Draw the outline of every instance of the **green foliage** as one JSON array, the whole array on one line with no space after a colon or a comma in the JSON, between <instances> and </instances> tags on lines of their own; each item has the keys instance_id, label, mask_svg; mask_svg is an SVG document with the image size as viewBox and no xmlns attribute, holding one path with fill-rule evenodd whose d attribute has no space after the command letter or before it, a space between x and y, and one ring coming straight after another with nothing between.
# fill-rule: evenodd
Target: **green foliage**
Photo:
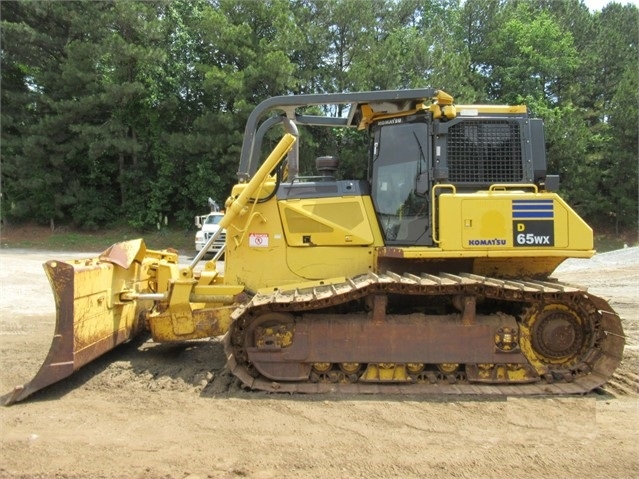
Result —
<instances>
[{"instance_id":1,"label":"green foliage","mask_svg":"<svg viewBox=\"0 0 639 479\"><path fill-rule=\"evenodd\" d=\"M536 9L532 2L513 2L500 12L499 26L489 34L489 46L486 51L490 64L490 97L509 103L520 103L525 97L543 99L550 104L556 105L561 101L559 85L563 77L571 77L578 65L578 57L571 31L563 29L550 13L542 9Z\"/></svg>"},{"instance_id":2,"label":"green foliage","mask_svg":"<svg viewBox=\"0 0 639 479\"><path fill-rule=\"evenodd\" d=\"M67 1L24 0L0 3L2 45L0 102L2 179L1 218L80 226L92 230L119 223L142 229L156 228L159 219L179 228L189 228L195 215L206 211L208 197L224 202L235 180L245 122L254 106L271 95L407 88L431 86L449 91L461 103L482 102L523 103L545 120L549 170L562 176L562 193L590 223L620 230L637 226L638 64L639 12L636 6L611 2L600 11L590 12L581 0L472 0L149 0ZM333 154L341 159L339 177L365 177L368 140L361 132L302 127L301 174L314 174L314 157ZM276 142L274 131L264 148Z\"/></svg>"}]
</instances>

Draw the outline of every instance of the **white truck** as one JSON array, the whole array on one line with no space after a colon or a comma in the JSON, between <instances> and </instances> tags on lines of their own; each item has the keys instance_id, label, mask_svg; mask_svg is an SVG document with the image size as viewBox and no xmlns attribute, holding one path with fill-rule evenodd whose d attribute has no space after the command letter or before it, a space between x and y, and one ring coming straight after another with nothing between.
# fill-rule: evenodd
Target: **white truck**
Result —
<instances>
[{"instance_id":1,"label":"white truck","mask_svg":"<svg viewBox=\"0 0 639 479\"><path fill-rule=\"evenodd\" d=\"M195 249L198 253L203 249L207 242L219 229L219 223L224 216L224 213L220 212L212 212L208 214L195 217L195 223L200 229L196 232L195 239ZM217 237L215 241L208 250L208 253L216 254L224 247L226 238L226 232L222 231Z\"/></svg>"}]
</instances>

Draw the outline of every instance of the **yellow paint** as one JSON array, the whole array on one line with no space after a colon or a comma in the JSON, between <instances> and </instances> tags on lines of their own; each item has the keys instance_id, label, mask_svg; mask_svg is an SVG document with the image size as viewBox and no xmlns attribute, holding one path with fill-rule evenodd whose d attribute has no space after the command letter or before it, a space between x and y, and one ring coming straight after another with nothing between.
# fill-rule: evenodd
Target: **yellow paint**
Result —
<instances>
[{"instance_id":1,"label":"yellow paint","mask_svg":"<svg viewBox=\"0 0 639 479\"><path fill-rule=\"evenodd\" d=\"M248 291L268 290L273 288L286 289L299 284L315 283L336 277L342 278L373 271L374 248L382 243L370 197L346 197L277 201L273 200L255 205L249 214L234 219L227 229L224 283L244 285ZM237 194L242 189L242 185L237 185L232 194Z\"/></svg>"},{"instance_id":2,"label":"yellow paint","mask_svg":"<svg viewBox=\"0 0 639 479\"><path fill-rule=\"evenodd\" d=\"M364 382L407 382L412 380L407 373L406 366L405 364L388 363L383 363L377 364L373 363L369 363L365 371L359 379Z\"/></svg>"},{"instance_id":3,"label":"yellow paint","mask_svg":"<svg viewBox=\"0 0 639 479\"><path fill-rule=\"evenodd\" d=\"M542 304L539 309L529 311L528 315L520 325L520 345L522 352L526 357L532 366L535 368L539 375L545 374L548 370L549 365L555 364L570 365L575 358L552 358L543 356L543 354L534 350L532 338L532 331L536 322L541 318L556 311L564 315L571 315L578 323L582 324L582 318L574 311L564 304L556 303Z\"/></svg>"},{"instance_id":4,"label":"yellow paint","mask_svg":"<svg viewBox=\"0 0 639 479\"><path fill-rule=\"evenodd\" d=\"M287 243L291 246L329 246L356 245L370 245L374 242L370 221L366 213L362 197L337 197L281 201L278 203Z\"/></svg>"},{"instance_id":5,"label":"yellow paint","mask_svg":"<svg viewBox=\"0 0 639 479\"><path fill-rule=\"evenodd\" d=\"M489 274L498 272L507 276L521 276L528 272L532 274L549 274L567 257L590 257L594 254L592 229L555 193L524 192L513 187L472 193L457 193L453 186L441 185L438 190L442 193L437 197L436 227L439 248L407 248L404 252L404 258L477 258L474 264L474 271L478 274ZM552 204L551 217L544 219L520 219L513 217L514 201L540 200ZM545 223L544 227L551 227L551 233L536 234L534 227ZM530 244L517 245L516 241L531 242ZM550 240L551 244L535 243Z\"/></svg>"},{"instance_id":6,"label":"yellow paint","mask_svg":"<svg viewBox=\"0 0 639 479\"><path fill-rule=\"evenodd\" d=\"M207 308L198 308L202 304L193 304L194 308L188 317L184 316L178 317L169 311L152 313L147 317L150 327L153 340L157 342L163 342L180 341L213 337L225 334L229 329L231 322L231 313L236 309L236 305L211 305Z\"/></svg>"},{"instance_id":7,"label":"yellow paint","mask_svg":"<svg viewBox=\"0 0 639 479\"><path fill-rule=\"evenodd\" d=\"M397 111L395 106L393 106L392 112L385 109L391 106L390 104L384 104L380 105L374 104L362 104L360 107L362 117L358 126L359 130L367 129L373 122L380 121L387 119L391 119L408 116L427 109L423 103L417 103L414 107L403 111Z\"/></svg>"},{"instance_id":8,"label":"yellow paint","mask_svg":"<svg viewBox=\"0 0 639 479\"><path fill-rule=\"evenodd\" d=\"M527 107L524 105L455 105L459 116L474 116L476 111L479 114L527 114Z\"/></svg>"}]
</instances>

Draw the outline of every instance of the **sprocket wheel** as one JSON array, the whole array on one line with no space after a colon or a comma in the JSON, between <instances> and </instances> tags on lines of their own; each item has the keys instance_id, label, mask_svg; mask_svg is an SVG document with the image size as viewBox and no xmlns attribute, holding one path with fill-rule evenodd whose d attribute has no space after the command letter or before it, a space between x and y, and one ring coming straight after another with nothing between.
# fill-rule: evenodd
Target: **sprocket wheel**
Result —
<instances>
[{"instance_id":1,"label":"sprocket wheel","mask_svg":"<svg viewBox=\"0 0 639 479\"><path fill-rule=\"evenodd\" d=\"M575 366L588 348L592 330L591 319L587 313L578 311L568 305L561 303L553 303L530 309L522 325L521 345L522 350L540 373L544 373L549 369L569 369Z\"/></svg>"}]
</instances>

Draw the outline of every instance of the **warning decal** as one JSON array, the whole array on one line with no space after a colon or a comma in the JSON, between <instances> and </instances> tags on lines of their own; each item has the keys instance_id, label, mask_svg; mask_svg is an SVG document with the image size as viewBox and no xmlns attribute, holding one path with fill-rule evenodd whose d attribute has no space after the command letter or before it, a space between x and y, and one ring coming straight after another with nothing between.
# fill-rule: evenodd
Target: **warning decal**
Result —
<instances>
[{"instance_id":1,"label":"warning decal","mask_svg":"<svg viewBox=\"0 0 639 479\"><path fill-rule=\"evenodd\" d=\"M249 233L249 247L269 247L269 235L265 233Z\"/></svg>"}]
</instances>

